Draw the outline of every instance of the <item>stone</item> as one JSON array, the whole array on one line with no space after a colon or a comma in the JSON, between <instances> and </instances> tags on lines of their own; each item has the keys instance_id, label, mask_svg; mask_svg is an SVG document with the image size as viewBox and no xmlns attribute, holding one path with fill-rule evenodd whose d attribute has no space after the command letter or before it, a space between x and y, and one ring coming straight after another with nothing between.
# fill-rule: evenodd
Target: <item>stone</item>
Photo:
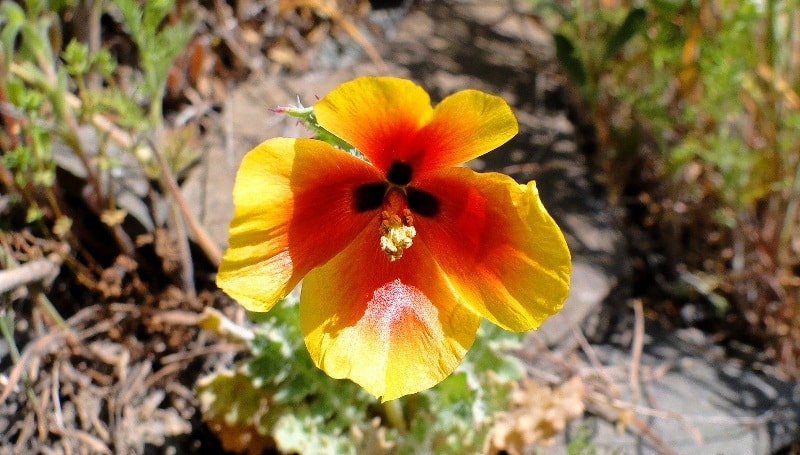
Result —
<instances>
[{"instance_id":1,"label":"stone","mask_svg":"<svg viewBox=\"0 0 800 455\"><path fill-rule=\"evenodd\" d=\"M713 341L700 331L692 329L667 332L648 324L646 331L648 338L644 346L640 366L640 397L634 400L629 381L617 381L621 400L628 403L637 402L640 409L637 415L668 450L676 454L690 454L763 455L775 453L800 440L800 383L780 379L754 368L744 359L731 358L721 349L713 349ZM581 427L591 429L591 444L601 453L635 453L643 455L665 453L653 440L636 431L620 432L614 423L599 417L590 416L572 424L572 431L553 454L564 453L572 435ZM630 349L620 345L605 344L592 347L603 365L630 365L632 361Z\"/></svg>"}]
</instances>

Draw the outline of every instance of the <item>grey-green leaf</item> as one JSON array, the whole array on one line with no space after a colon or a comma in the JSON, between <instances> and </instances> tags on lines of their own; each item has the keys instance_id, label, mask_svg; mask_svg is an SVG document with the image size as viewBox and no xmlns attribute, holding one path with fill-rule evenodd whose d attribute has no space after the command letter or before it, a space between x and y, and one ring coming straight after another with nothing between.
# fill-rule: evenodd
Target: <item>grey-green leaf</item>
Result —
<instances>
[{"instance_id":1,"label":"grey-green leaf","mask_svg":"<svg viewBox=\"0 0 800 455\"><path fill-rule=\"evenodd\" d=\"M617 28L607 42L604 54L604 60L612 56L622 49L628 42L631 38L644 29L646 22L646 11L642 8L632 8L621 25Z\"/></svg>"}]
</instances>

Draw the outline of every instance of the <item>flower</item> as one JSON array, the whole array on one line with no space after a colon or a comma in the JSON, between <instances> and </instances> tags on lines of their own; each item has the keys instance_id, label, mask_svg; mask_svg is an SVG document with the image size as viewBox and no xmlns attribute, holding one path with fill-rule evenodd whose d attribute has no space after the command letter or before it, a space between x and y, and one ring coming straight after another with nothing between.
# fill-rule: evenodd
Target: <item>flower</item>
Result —
<instances>
[{"instance_id":1,"label":"flower","mask_svg":"<svg viewBox=\"0 0 800 455\"><path fill-rule=\"evenodd\" d=\"M305 343L314 363L333 378L349 378L385 401L432 387L453 372L473 342L482 317L512 332L534 329L560 309L568 293L571 258L563 235L540 201L535 182L522 185L499 173L480 173L458 166L503 144L519 131L510 107L500 98L473 89L454 93L432 109L428 93L410 81L387 77L361 77L338 86L312 108L319 126L358 149L368 162L315 139L274 138L261 143L244 157L234 187L235 214L230 227L230 239L217 276L218 286L250 311L268 311L303 279L299 308Z\"/></svg>"}]
</instances>

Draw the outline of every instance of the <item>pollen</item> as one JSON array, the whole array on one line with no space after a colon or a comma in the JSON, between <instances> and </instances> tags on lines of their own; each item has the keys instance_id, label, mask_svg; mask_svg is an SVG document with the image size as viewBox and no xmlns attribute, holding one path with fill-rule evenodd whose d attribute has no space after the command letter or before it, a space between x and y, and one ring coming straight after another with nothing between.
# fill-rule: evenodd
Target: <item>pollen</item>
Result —
<instances>
[{"instance_id":1,"label":"pollen","mask_svg":"<svg viewBox=\"0 0 800 455\"><path fill-rule=\"evenodd\" d=\"M394 261L402 257L404 250L410 247L416 234L416 230L413 225L413 217L409 209L405 209L400 215L392 214L385 210L381 212L380 236L380 247L390 261Z\"/></svg>"}]
</instances>

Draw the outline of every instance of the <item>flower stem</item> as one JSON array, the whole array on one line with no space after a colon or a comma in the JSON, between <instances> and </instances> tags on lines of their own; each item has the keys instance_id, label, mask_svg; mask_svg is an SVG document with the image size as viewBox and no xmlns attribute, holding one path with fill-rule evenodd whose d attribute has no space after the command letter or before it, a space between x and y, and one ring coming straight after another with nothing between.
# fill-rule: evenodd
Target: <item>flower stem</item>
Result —
<instances>
[{"instance_id":1,"label":"flower stem","mask_svg":"<svg viewBox=\"0 0 800 455\"><path fill-rule=\"evenodd\" d=\"M402 407L399 400L392 400L381 403L381 405L383 410L389 423L395 428L401 431L406 431L407 428Z\"/></svg>"}]
</instances>

